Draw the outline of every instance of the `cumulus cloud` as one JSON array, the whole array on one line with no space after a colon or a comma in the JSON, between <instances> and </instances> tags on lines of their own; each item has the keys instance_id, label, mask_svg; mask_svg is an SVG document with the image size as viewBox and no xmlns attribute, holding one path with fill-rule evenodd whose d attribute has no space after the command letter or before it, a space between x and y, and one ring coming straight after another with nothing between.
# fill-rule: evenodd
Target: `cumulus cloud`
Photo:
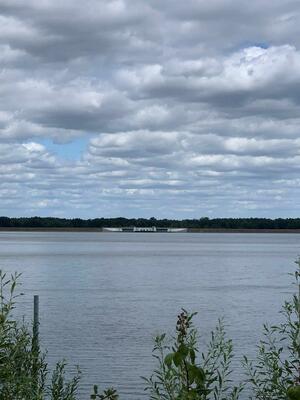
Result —
<instances>
[{"instance_id":1,"label":"cumulus cloud","mask_svg":"<svg viewBox=\"0 0 300 400\"><path fill-rule=\"evenodd\" d=\"M183 3L166 0L89 0L83 3L74 1L0 0L0 180L1 214L14 215L32 214L87 217L120 215L129 216L185 217L218 216L298 216L300 144L299 126L300 45L300 7L298 2L256 0L246 4L235 0L190 1Z\"/></svg>"}]
</instances>

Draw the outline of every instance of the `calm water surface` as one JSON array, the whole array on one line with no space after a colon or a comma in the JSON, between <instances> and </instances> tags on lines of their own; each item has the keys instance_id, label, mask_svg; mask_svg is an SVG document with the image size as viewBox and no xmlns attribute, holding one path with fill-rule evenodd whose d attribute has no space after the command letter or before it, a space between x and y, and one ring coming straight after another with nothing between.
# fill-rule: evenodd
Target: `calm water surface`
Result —
<instances>
[{"instance_id":1,"label":"calm water surface","mask_svg":"<svg viewBox=\"0 0 300 400\"><path fill-rule=\"evenodd\" d=\"M122 400L136 400L144 397L141 375L148 376L153 366L151 354L153 336L164 331L171 332L176 320L176 316L181 307L198 312L195 322L200 332L202 346L208 340L207 334L214 326L219 316L224 316L228 325L228 334L234 339L237 365L242 353L253 357L255 344L260 337L262 323L266 321L276 322L282 301L289 296L292 290L288 273L294 271L294 261L300 253L300 234L228 234L220 233L186 234L85 233L69 232L0 232L0 267L5 270L22 272L23 290L26 294L22 299L21 309L30 319L32 310L32 295L40 294L41 336L43 344L48 350L50 364L66 356L71 365L79 364L83 373L81 389L82 399L87 399L92 384L97 383L102 387L113 386L119 390Z\"/></svg>"}]
</instances>

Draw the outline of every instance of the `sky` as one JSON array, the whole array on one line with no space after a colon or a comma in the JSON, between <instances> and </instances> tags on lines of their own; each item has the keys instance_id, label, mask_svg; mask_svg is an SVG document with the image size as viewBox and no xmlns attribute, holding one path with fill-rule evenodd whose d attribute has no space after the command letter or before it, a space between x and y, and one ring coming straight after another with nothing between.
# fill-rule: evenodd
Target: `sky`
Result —
<instances>
[{"instance_id":1,"label":"sky","mask_svg":"<svg viewBox=\"0 0 300 400\"><path fill-rule=\"evenodd\" d=\"M0 0L0 214L9 216L114 217L198 218L203 217L300 217L300 2L287 0L185 0Z\"/></svg>"}]
</instances>

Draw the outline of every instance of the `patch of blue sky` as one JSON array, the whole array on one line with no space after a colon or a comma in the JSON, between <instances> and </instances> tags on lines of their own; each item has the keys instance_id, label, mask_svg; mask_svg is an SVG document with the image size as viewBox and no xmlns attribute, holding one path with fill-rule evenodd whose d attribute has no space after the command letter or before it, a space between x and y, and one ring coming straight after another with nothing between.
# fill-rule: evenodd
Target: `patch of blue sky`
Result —
<instances>
[{"instance_id":1,"label":"patch of blue sky","mask_svg":"<svg viewBox=\"0 0 300 400\"><path fill-rule=\"evenodd\" d=\"M253 43L254 48L255 47L259 47L265 49L269 48L270 46L270 44L265 42L257 42Z\"/></svg>"},{"instance_id":2,"label":"patch of blue sky","mask_svg":"<svg viewBox=\"0 0 300 400\"><path fill-rule=\"evenodd\" d=\"M256 42L246 41L247 42L243 42L240 47L243 48L254 47L258 47L264 49L268 49L270 46L270 44L266 42L259 42L261 41Z\"/></svg>"},{"instance_id":3,"label":"patch of blue sky","mask_svg":"<svg viewBox=\"0 0 300 400\"><path fill-rule=\"evenodd\" d=\"M46 139L39 140L39 143L45 146L45 147L49 152L54 154L60 158L68 160L80 160L82 154L85 150L87 146L88 142L88 138L78 138L74 139L70 142L64 143L55 143L50 139L44 138Z\"/></svg>"},{"instance_id":4,"label":"patch of blue sky","mask_svg":"<svg viewBox=\"0 0 300 400\"><path fill-rule=\"evenodd\" d=\"M270 44L266 42L260 41L255 42L249 41L242 41L244 42L240 42L239 44L232 47L229 47L227 50L228 54L240 51L240 50L252 47L257 47L263 49L268 49L270 46Z\"/></svg>"}]
</instances>

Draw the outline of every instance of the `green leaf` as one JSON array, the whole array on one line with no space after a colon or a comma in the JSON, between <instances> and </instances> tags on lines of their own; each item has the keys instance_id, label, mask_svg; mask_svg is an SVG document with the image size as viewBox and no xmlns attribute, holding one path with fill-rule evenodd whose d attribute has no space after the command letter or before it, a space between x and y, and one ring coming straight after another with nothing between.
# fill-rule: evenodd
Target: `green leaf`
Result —
<instances>
[{"instance_id":1,"label":"green leaf","mask_svg":"<svg viewBox=\"0 0 300 400\"><path fill-rule=\"evenodd\" d=\"M180 352L177 352L174 354L173 361L176 367L178 367L182 362L184 358Z\"/></svg>"},{"instance_id":2,"label":"green leaf","mask_svg":"<svg viewBox=\"0 0 300 400\"><path fill-rule=\"evenodd\" d=\"M289 388L287 392L288 398L291 400L300 400L300 385L298 386L294 386Z\"/></svg>"},{"instance_id":3,"label":"green leaf","mask_svg":"<svg viewBox=\"0 0 300 400\"><path fill-rule=\"evenodd\" d=\"M191 361L194 365L195 362L196 356L194 349L190 349L189 353L190 351L190 355Z\"/></svg>"},{"instance_id":4,"label":"green leaf","mask_svg":"<svg viewBox=\"0 0 300 400\"><path fill-rule=\"evenodd\" d=\"M167 354L164 360L164 363L169 367L170 367L173 361L174 355L174 353L170 353L168 354Z\"/></svg>"},{"instance_id":5,"label":"green leaf","mask_svg":"<svg viewBox=\"0 0 300 400\"><path fill-rule=\"evenodd\" d=\"M177 353L179 353L180 354L182 358L186 358L189 352L189 351L188 347L184 344L180 344L179 349L178 347Z\"/></svg>"},{"instance_id":6,"label":"green leaf","mask_svg":"<svg viewBox=\"0 0 300 400\"><path fill-rule=\"evenodd\" d=\"M199 367L194 366L195 368L195 382L196 380L197 384L202 385L205 381L205 373L203 369Z\"/></svg>"}]
</instances>

